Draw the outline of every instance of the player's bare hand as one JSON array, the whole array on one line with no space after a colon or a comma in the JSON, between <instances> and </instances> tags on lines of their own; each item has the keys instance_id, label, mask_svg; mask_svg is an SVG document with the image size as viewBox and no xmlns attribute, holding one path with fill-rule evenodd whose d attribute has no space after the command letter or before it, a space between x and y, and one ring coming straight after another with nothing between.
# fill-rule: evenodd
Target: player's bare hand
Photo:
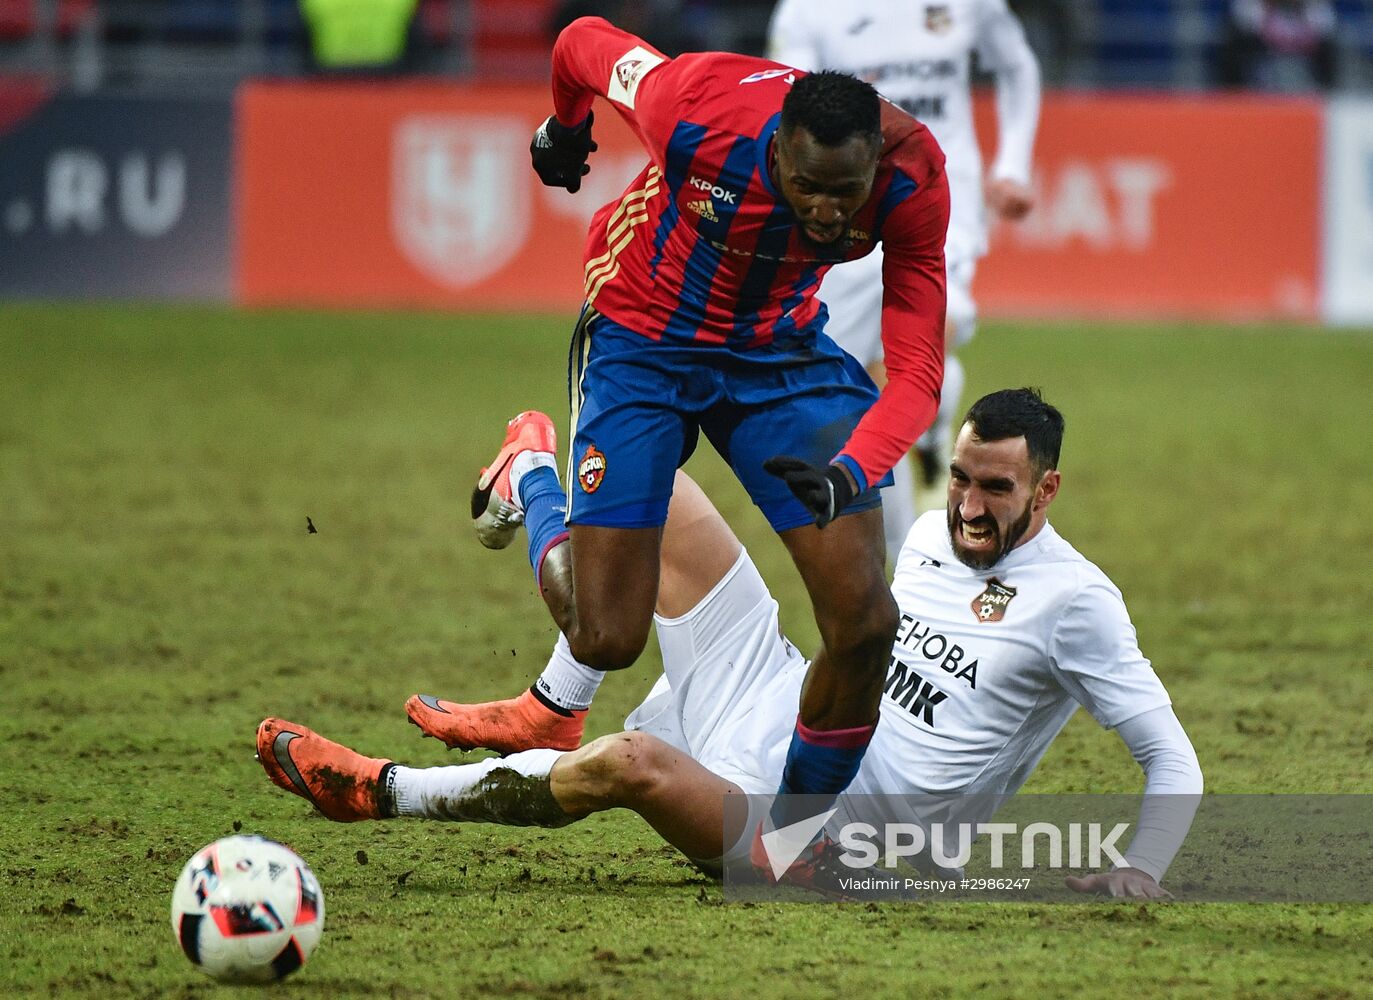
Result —
<instances>
[{"instance_id":1,"label":"player's bare hand","mask_svg":"<svg viewBox=\"0 0 1373 1000\"><path fill-rule=\"evenodd\" d=\"M580 189L582 177L589 173L590 167L586 162L590 153L599 149L591 135L594 114L589 111L586 120L573 129L561 124L555 116L550 116L536 131L530 145L531 158L534 169L545 186L562 187L573 194Z\"/></svg>"},{"instance_id":2,"label":"player's bare hand","mask_svg":"<svg viewBox=\"0 0 1373 1000\"><path fill-rule=\"evenodd\" d=\"M985 187L985 198L990 208L1002 219L1008 221L1017 221L1024 218L1034 206L1035 198L1032 190L1029 186L1008 178L989 179Z\"/></svg>"},{"instance_id":3,"label":"player's bare hand","mask_svg":"<svg viewBox=\"0 0 1373 1000\"><path fill-rule=\"evenodd\" d=\"M1068 876L1065 881L1069 888L1080 893L1106 895L1122 898L1157 899L1173 899L1172 894L1158 884L1150 874L1135 868L1125 867L1084 877Z\"/></svg>"}]
</instances>

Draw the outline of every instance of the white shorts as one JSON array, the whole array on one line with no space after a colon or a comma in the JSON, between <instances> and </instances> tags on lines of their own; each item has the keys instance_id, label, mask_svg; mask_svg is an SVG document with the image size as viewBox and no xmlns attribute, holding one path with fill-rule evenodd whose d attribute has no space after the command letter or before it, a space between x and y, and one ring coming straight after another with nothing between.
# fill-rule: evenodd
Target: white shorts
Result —
<instances>
[{"instance_id":1,"label":"white shorts","mask_svg":"<svg viewBox=\"0 0 1373 1000\"><path fill-rule=\"evenodd\" d=\"M734 565L698 606L679 618L654 617L665 670L644 701L626 719L624 728L652 734L686 753L714 773L739 786L747 794L772 794L777 790L798 711L800 690L809 664L779 630L777 604L745 550Z\"/></svg>"},{"instance_id":2,"label":"white shorts","mask_svg":"<svg viewBox=\"0 0 1373 1000\"><path fill-rule=\"evenodd\" d=\"M749 813L738 841L725 846L724 858L694 859L703 870L718 875L722 865L746 862L755 830L779 785L798 714L800 694L809 664L780 631L777 604L745 550L732 567L699 605L677 619L654 616L665 669L643 702L625 720L625 729L648 733L677 748L720 777L737 785L748 797ZM908 756L885 744L902 740L900 727L879 727L872 747L848 791L860 797L895 791L917 791L906 775L891 772L885 761L901 762Z\"/></svg>"},{"instance_id":3,"label":"white shorts","mask_svg":"<svg viewBox=\"0 0 1373 1000\"><path fill-rule=\"evenodd\" d=\"M825 332L845 350L866 367L882 360L883 352L880 335L882 298L882 252L880 247L866 257L833 267L825 277L818 293L830 312ZM976 258L966 257L961 259L949 258L946 263L947 318L955 333L946 349L955 350L972 338L976 321L976 308L972 295L972 285L976 269Z\"/></svg>"}]
</instances>

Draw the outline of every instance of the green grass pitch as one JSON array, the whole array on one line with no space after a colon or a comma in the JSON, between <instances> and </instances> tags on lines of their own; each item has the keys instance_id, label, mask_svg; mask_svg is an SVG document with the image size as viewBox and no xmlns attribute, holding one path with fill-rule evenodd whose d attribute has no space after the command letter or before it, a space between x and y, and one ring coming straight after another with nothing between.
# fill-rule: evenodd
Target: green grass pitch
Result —
<instances>
[{"instance_id":1,"label":"green grass pitch","mask_svg":"<svg viewBox=\"0 0 1373 1000\"><path fill-rule=\"evenodd\" d=\"M553 637L519 547L494 555L479 548L468 527L465 494L510 414L533 405L565 418L563 361L570 317L487 317L0 305L0 971L0 995L254 997L215 985L185 963L167 927L171 883L193 849L240 828L290 842L311 862L327 893L327 931L315 958L282 989L296 997L1058 996L1349 997L1373 995L1373 907L1320 905L729 905L630 814L605 815L556 833L417 823L333 825L269 784L253 760L252 731L267 713L301 720L366 752L426 765L454 759L407 724L401 704L415 690L473 699L512 695L537 675ZM965 354L972 395L1008 384L1038 384L1067 414L1063 492L1052 513L1060 530L1113 577L1197 747L1212 792L1373 792L1373 449L1373 337L1296 328L1126 327L987 323ZM1140 774L1119 741L1079 712L1031 781L1032 791L1137 791ZM803 645L814 641L806 600L785 553L706 445L689 464L745 538L782 604L788 632ZM614 730L657 670L655 653L606 683L590 718L593 734Z\"/></svg>"}]
</instances>

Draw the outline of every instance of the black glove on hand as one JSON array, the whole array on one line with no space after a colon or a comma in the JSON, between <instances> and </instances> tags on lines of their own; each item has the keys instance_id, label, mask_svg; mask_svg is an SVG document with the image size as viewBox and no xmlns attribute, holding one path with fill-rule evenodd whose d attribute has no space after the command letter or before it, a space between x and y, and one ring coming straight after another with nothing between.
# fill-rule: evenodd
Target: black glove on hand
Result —
<instances>
[{"instance_id":1,"label":"black glove on hand","mask_svg":"<svg viewBox=\"0 0 1373 1000\"><path fill-rule=\"evenodd\" d=\"M591 170L586 162L588 155L599 148L590 135L594 115L589 111L586 120L576 128L569 128L558 122L556 116L550 116L536 131L530 145L532 163L543 184L550 187L562 187L574 194L581 187L581 178Z\"/></svg>"},{"instance_id":2,"label":"black glove on hand","mask_svg":"<svg viewBox=\"0 0 1373 1000\"><path fill-rule=\"evenodd\" d=\"M856 495L849 478L844 469L837 465L819 466L793 456L776 456L764 462L764 470L784 481L804 506L815 515L816 527L822 528L829 524Z\"/></svg>"}]
</instances>

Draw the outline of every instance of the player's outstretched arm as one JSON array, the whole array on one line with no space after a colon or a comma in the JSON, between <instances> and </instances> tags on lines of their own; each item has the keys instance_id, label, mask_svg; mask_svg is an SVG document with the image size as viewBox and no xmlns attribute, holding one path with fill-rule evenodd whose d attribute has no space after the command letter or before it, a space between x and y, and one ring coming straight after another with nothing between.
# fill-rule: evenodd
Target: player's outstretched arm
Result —
<instances>
[{"instance_id":1,"label":"player's outstretched arm","mask_svg":"<svg viewBox=\"0 0 1373 1000\"><path fill-rule=\"evenodd\" d=\"M1041 77L1037 59L1027 43L1021 24L1003 0L983 0L978 19L976 47L982 64L995 73L998 129L998 149L984 192L989 207L1002 218L1013 221L1024 217L1034 206L1034 194L1029 185L1032 149L1037 128L1041 101Z\"/></svg>"},{"instance_id":2,"label":"player's outstretched arm","mask_svg":"<svg viewBox=\"0 0 1373 1000\"><path fill-rule=\"evenodd\" d=\"M1203 790L1202 772L1193 746L1173 710L1167 692L1140 648L1120 591L1093 566L1060 614L1050 642L1051 669L1063 687L1104 726L1118 733L1145 774L1145 785L1134 837L1117 866L1145 872L1159 884L1188 833ZM1110 880L1093 877L1086 892L1118 886L1123 875Z\"/></svg>"},{"instance_id":3,"label":"player's outstretched arm","mask_svg":"<svg viewBox=\"0 0 1373 1000\"><path fill-rule=\"evenodd\" d=\"M1117 731L1144 772L1145 786L1135 835L1126 853L1126 863L1160 882L1189 832L1204 786L1202 771L1192 744L1171 706L1161 706L1118 724Z\"/></svg>"},{"instance_id":4,"label":"player's outstretched arm","mask_svg":"<svg viewBox=\"0 0 1373 1000\"><path fill-rule=\"evenodd\" d=\"M1134 838L1125 854L1126 864L1113 870L1084 877L1067 877L1067 886L1078 892L1130 898L1163 899L1173 897L1159 884L1188 833L1203 790L1203 778L1194 748L1170 706L1161 706L1124 721L1116 728L1145 773L1145 788Z\"/></svg>"}]
</instances>

